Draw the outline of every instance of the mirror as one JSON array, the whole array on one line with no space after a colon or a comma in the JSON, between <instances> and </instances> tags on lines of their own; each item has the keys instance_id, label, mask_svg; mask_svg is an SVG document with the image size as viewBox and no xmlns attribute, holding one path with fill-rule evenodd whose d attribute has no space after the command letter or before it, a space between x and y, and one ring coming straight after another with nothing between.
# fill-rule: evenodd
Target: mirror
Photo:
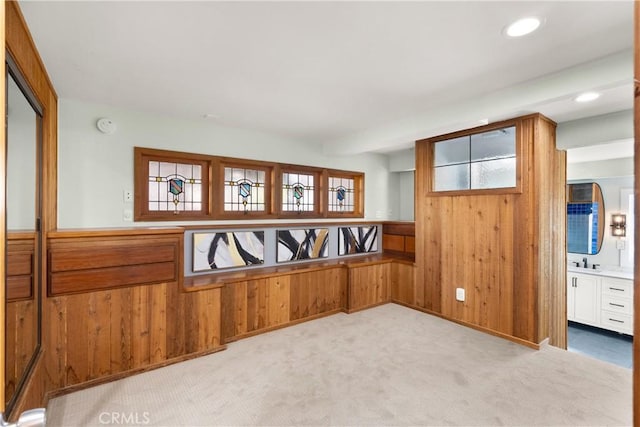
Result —
<instances>
[{"instance_id":1,"label":"mirror","mask_svg":"<svg viewBox=\"0 0 640 427\"><path fill-rule=\"evenodd\" d=\"M567 185L567 249L569 253L593 255L599 252L603 241L605 221L605 208L601 188L597 183L591 182L586 183L576 183Z\"/></svg>"},{"instance_id":2,"label":"mirror","mask_svg":"<svg viewBox=\"0 0 640 427\"><path fill-rule=\"evenodd\" d=\"M7 155L6 174L6 275L5 402L6 414L11 412L25 380L33 365L40 346L40 289L41 285L40 254L41 240L39 227L40 213L40 180L41 122L42 110L14 63L7 53L6 74L6 109L7 113L6 144Z\"/></svg>"}]
</instances>

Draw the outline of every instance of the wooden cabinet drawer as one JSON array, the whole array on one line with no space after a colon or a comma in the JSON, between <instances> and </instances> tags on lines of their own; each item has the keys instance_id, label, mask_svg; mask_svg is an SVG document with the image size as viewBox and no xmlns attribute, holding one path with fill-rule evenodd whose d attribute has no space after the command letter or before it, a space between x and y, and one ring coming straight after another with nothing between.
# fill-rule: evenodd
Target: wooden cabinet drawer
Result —
<instances>
[{"instance_id":1,"label":"wooden cabinet drawer","mask_svg":"<svg viewBox=\"0 0 640 427\"><path fill-rule=\"evenodd\" d=\"M633 334L633 317L629 315L617 313L612 312L603 310L601 314L601 323L602 327L608 329L629 334Z\"/></svg>"},{"instance_id":2,"label":"wooden cabinet drawer","mask_svg":"<svg viewBox=\"0 0 640 427\"><path fill-rule=\"evenodd\" d=\"M618 297L622 297L632 299L633 297L633 282L629 280L604 277L602 279L602 289L603 295L610 295Z\"/></svg>"},{"instance_id":3,"label":"wooden cabinet drawer","mask_svg":"<svg viewBox=\"0 0 640 427\"><path fill-rule=\"evenodd\" d=\"M602 310L631 315L633 314L633 307L632 300L625 298L618 298L614 296L607 294L603 294L602 299Z\"/></svg>"}]
</instances>

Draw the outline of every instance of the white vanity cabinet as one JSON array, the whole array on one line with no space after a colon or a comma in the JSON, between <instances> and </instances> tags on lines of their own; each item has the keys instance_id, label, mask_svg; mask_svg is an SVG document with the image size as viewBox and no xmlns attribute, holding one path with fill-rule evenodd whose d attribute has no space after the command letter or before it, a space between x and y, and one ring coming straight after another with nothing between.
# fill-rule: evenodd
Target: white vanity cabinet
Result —
<instances>
[{"instance_id":1,"label":"white vanity cabinet","mask_svg":"<svg viewBox=\"0 0 640 427\"><path fill-rule=\"evenodd\" d=\"M592 275L572 273L569 273L567 280L567 314L568 320L599 327L600 307L599 301L600 295L600 287L599 278Z\"/></svg>"},{"instance_id":2,"label":"white vanity cabinet","mask_svg":"<svg viewBox=\"0 0 640 427\"><path fill-rule=\"evenodd\" d=\"M567 314L568 320L630 335L633 335L633 281L625 278L607 276L605 272L592 274L584 273L577 273L569 271L567 275Z\"/></svg>"},{"instance_id":3,"label":"white vanity cabinet","mask_svg":"<svg viewBox=\"0 0 640 427\"><path fill-rule=\"evenodd\" d=\"M608 277L601 277L602 285L601 322L601 327L631 335L633 334L633 280Z\"/></svg>"}]
</instances>

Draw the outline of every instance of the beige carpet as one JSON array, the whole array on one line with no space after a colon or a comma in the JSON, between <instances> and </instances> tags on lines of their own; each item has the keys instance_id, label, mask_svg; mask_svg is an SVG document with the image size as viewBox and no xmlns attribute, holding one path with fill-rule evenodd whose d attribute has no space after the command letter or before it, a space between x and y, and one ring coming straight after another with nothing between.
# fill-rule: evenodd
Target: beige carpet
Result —
<instances>
[{"instance_id":1,"label":"beige carpet","mask_svg":"<svg viewBox=\"0 0 640 427\"><path fill-rule=\"evenodd\" d=\"M53 399L48 405L48 426L129 425L182 426L236 425L259 426L356 425L630 425L632 420L631 401L631 371L577 354L547 346L537 351L394 304L386 305L349 315L339 314L232 343L225 351Z\"/></svg>"}]
</instances>

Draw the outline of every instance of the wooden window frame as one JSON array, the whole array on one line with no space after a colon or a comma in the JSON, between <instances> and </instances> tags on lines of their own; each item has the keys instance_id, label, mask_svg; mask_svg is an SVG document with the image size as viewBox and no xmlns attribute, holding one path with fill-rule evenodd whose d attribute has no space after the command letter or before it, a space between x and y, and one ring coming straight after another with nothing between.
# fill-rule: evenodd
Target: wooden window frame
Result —
<instances>
[{"instance_id":1,"label":"wooden window frame","mask_svg":"<svg viewBox=\"0 0 640 427\"><path fill-rule=\"evenodd\" d=\"M326 194L323 176L323 169L319 168L305 166L291 165L280 165L277 169L277 190L275 190L279 217L292 219L299 218L318 218L324 216L324 211L321 205L321 194ZM283 173L289 173L311 175L314 177L314 209L311 211L285 211L283 208L283 199L282 195L283 185Z\"/></svg>"},{"instance_id":2,"label":"wooden window frame","mask_svg":"<svg viewBox=\"0 0 640 427\"><path fill-rule=\"evenodd\" d=\"M359 172L329 169L318 167L288 164L172 151L139 147L134 147L134 221L233 220L280 219L364 218L364 172ZM149 211L149 161L161 161L173 163L188 163L201 165L203 169L202 176L202 209L198 211L180 211L177 215L170 211ZM224 173L225 167L260 170L265 172L265 211L224 211L225 186ZM314 175L314 211L283 211L282 206L282 176L284 172ZM354 210L346 212L330 212L328 208L329 188L329 176L354 180Z\"/></svg>"},{"instance_id":3,"label":"wooden window frame","mask_svg":"<svg viewBox=\"0 0 640 427\"><path fill-rule=\"evenodd\" d=\"M202 155L138 147L134 147L134 221L169 221L192 220L202 220L211 219L211 186L212 162L210 157ZM202 208L198 211L181 211L177 214L171 211L150 211L149 206L149 161L159 161L173 163L196 164L202 166Z\"/></svg>"},{"instance_id":4,"label":"wooden window frame","mask_svg":"<svg viewBox=\"0 0 640 427\"><path fill-rule=\"evenodd\" d=\"M322 196L327 218L364 218L364 173L338 170L325 170L324 185L325 190ZM329 211L329 178L331 177L353 179L354 183L354 207L353 211Z\"/></svg>"},{"instance_id":5,"label":"wooden window frame","mask_svg":"<svg viewBox=\"0 0 640 427\"><path fill-rule=\"evenodd\" d=\"M426 175L428 181L425 187L428 196L488 195L495 194L513 194L522 193L522 168L524 152L523 151L523 145L524 137L520 119L513 119L443 135L418 141L417 143L425 142L428 143L427 158L428 173ZM433 189L435 180L435 144L448 140L482 133L514 126L516 130L515 144L516 176L516 185L513 187L506 187L486 189L475 189L455 190L437 191Z\"/></svg>"},{"instance_id":6,"label":"wooden window frame","mask_svg":"<svg viewBox=\"0 0 640 427\"><path fill-rule=\"evenodd\" d=\"M225 157L215 157L214 175L215 179L212 185L212 189L214 196L214 202L213 219L267 219L274 218L274 208L275 204L273 191L275 175L274 173L275 165L266 162ZM264 189L265 197L264 201L265 207L265 211L226 211L224 208L224 170L226 167L244 169L253 169L265 172L265 184Z\"/></svg>"}]
</instances>

